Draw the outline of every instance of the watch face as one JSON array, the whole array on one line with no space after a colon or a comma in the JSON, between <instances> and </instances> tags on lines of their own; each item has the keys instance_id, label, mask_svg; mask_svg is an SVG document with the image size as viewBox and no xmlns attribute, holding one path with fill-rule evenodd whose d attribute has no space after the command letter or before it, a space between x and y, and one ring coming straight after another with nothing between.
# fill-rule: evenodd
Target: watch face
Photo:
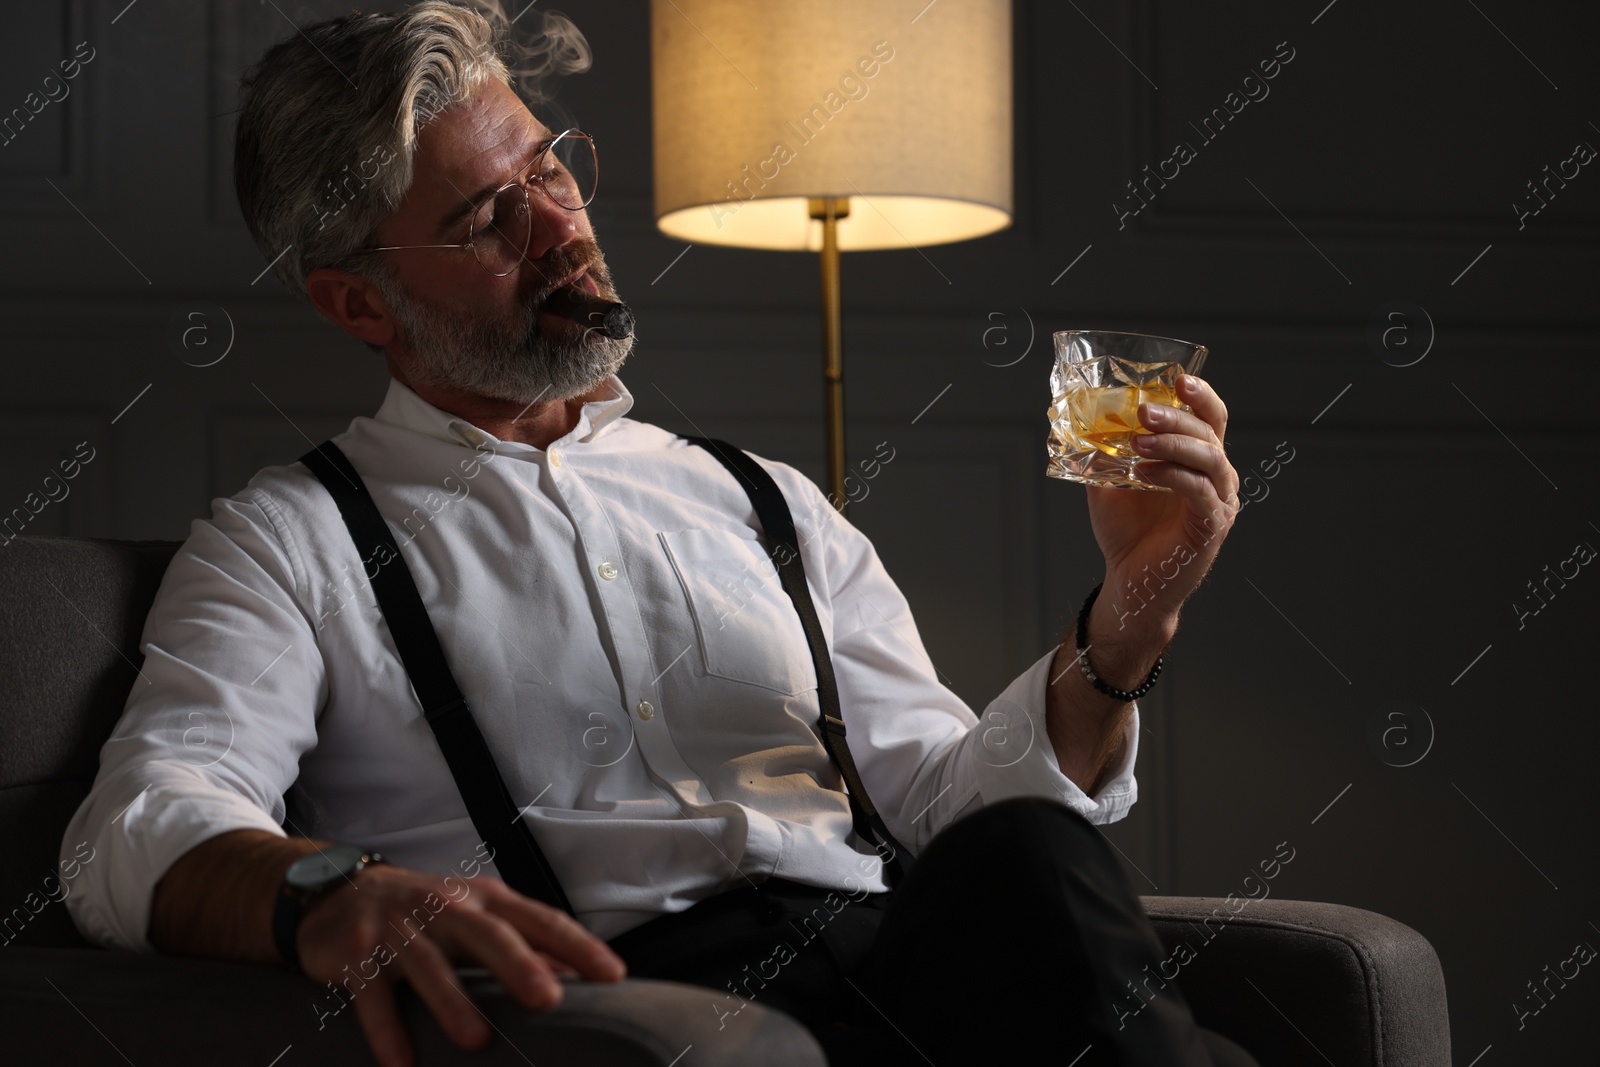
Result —
<instances>
[{"instance_id":1,"label":"watch face","mask_svg":"<svg viewBox=\"0 0 1600 1067\"><path fill-rule=\"evenodd\" d=\"M335 845L302 857L293 863L287 872L286 882L297 889L316 890L342 879L360 869L364 849L354 845Z\"/></svg>"}]
</instances>

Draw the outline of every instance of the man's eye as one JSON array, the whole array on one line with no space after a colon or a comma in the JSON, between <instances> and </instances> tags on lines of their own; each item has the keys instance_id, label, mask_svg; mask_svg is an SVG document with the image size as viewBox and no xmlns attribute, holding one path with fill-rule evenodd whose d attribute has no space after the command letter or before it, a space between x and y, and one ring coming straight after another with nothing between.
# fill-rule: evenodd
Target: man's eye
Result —
<instances>
[{"instance_id":1,"label":"man's eye","mask_svg":"<svg viewBox=\"0 0 1600 1067\"><path fill-rule=\"evenodd\" d=\"M485 236L492 230L495 217L491 204L474 216L472 223L472 236L477 237Z\"/></svg>"}]
</instances>

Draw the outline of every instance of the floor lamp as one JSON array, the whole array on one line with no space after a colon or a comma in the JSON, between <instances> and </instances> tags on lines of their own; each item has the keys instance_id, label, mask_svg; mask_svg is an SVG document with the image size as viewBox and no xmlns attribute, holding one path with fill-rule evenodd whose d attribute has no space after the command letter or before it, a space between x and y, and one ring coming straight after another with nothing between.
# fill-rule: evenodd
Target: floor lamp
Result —
<instances>
[{"instance_id":1,"label":"floor lamp","mask_svg":"<svg viewBox=\"0 0 1600 1067\"><path fill-rule=\"evenodd\" d=\"M684 242L819 253L821 267L827 486L831 500L842 511L846 500L839 255L845 251L917 248L975 238L1007 227L1012 216L1012 85L1011 0L962 0L958 2L825 0L779 5L750 0L651 0L655 216L661 232ZM929 271L930 283L945 287L950 282Z\"/></svg>"}]
</instances>

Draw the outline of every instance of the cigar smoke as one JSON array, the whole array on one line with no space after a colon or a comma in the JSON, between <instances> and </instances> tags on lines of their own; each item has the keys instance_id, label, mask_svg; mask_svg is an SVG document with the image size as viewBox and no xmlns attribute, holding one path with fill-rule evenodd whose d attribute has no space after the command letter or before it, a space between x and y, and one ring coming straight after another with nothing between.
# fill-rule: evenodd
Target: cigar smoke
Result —
<instances>
[{"instance_id":1,"label":"cigar smoke","mask_svg":"<svg viewBox=\"0 0 1600 1067\"><path fill-rule=\"evenodd\" d=\"M529 10L533 6L525 0L511 0L511 6L521 11L515 16L510 15L504 0L466 0L497 29L502 40L501 57L512 77L512 86L535 113L552 131L581 126L573 112L555 100L561 79L568 75L586 73L593 64L592 51L586 37L572 20L559 12Z\"/></svg>"}]
</instances>

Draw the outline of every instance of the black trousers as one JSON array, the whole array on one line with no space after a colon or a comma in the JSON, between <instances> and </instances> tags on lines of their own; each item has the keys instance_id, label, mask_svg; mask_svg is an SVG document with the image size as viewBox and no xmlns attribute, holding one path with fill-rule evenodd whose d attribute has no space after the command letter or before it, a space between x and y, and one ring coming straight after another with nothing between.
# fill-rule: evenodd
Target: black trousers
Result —
<instances>
[{"instance_id":1,"label":"black trousers","mask_svg":"<svg viewBox=\"0 0 1600 1067\"><path fill-rule=\"evenodd\" d=\"M745 1004L756 1003L790 1013L816 1035L833 1065L1048 1063L1087 1067L1255 1067L1255 1061L1229 1042L1197 1027L1176 984L1149 980L1166 953L1109 846L1089 821L1055 801L1025 798L988 805L935 835L899 888L887 893L818 888L778 878L743 886L627 931L610 942L634 975L708 986L708 1010L731 1029Z\"/></svg>"}]
</instances>

